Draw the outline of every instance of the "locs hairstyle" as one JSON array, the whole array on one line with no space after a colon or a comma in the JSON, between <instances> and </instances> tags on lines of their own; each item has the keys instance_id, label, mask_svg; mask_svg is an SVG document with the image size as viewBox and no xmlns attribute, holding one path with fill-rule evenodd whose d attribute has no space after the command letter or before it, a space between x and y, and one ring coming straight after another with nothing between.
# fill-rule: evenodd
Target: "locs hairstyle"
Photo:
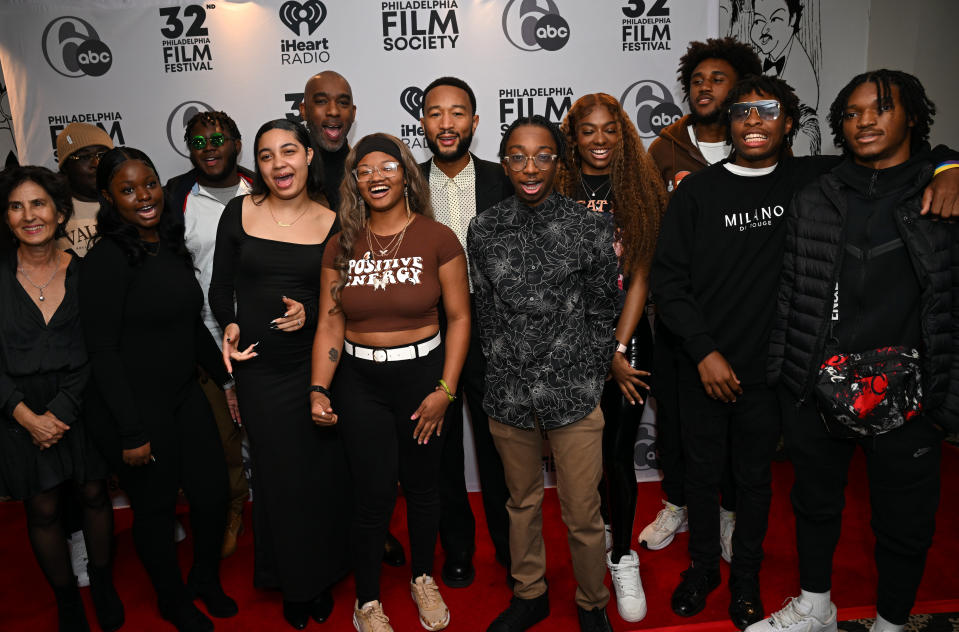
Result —
<instances>
[{"instance_id":1,"label":"locs hairstyle","mask_svg":"<svg viewBox=\"0 0 959 632\"><path fill-rule=\"evenodd\" d=\"M194 134L193 130L195 126L202 124L214 127L218 125L234 140L241 140L241 134L234 120L224 112L220 111L203 111L195 114L187 123L185 127L184 140L189 146L189 142Z\"/></svg>"},{"instance_id":2,"label":"locs hairstyle","mask_svg":"<svg viewBox=\"0 0 959 632\"><path fill-rule=\"evenodd\" d=\"M426 97L432 89L442 86L451 86L463 90L468 96L471 106L471 114L475 114L477 106L476 98L474 92L466 82L458 78L450 76L445 76L434 80L423 90L423 104L425 108Z\"/></svg>"},{"instance_id":3,"label":"locs hairstyle","mask_svg":"<svg viewBox=\"0 0 959 632\"><path fill-rule=\"evenodd\" d=\"M859 74L843 87L829 108L829 122L835 146L843 149L844 154L849 154L843 131L843 121L848 100L855 89L867 82L872 82L876 87L881 105L892 104L891 86L896 85L899 90L899 102L905 110L907 119L913 123L910 144L910 153L915 154L928 139L936 110L934 103L928 98L922 84L915 76L901 71L885 69L880 69Z\"/></svg>"},{"instance_id":4,"label":"locs hairstyle","mask_svg":"<svg viewBox=\"0 0 959 632\"><path fill-rule=\"evenodd\" d=\"M159 175L151 159L141 150L130 147L117 147L106 152L100 161L97 169L96 180L100 201L100 208L97 214L97 235L93 238L94 242L104 238L111 238L118 244L132 266L136 266L142 263L147 251L136 228L122 217L114 204L103 195L103 191L108 191L116 173L126 161L137 160L145 164L156 176L159 183ZM166 208L164 195L164 204L157 230L161 248L165 248L179 255L192 270L192 258L184 243L184 226L176 214Z\"/></svg>"},{"instance_id":5,"label":"locs hairstyle","mask_svg":"<svg viewBox=\"0 0 959 632\"><path fill-rule=\"evenodd\" d=\"M509 140L513 132L519 127L528 126L540 127L549 131L552 136L557 148L557 153L560 161L565 160L567 153L567 145L565 136L556 124L541 115L530 115L532 116L518 118L509 126L503 135L501 141L499 148L498 155L501 161L505 158Z\"/></svg>"},{"instance_id":6,"label":"locs hairstyle","mask_svg":"<svg viewBox=\"0 0 959 632\"><path fill-rule=\"evenodd\" d=\"M690 43L684 55L680 58L679 77L684 94L684 100L688 102L691 77L696 67L706 59L721 59L730 64L737 73L736 79L741 79L748 75L762 75L762 67L760 59L752 47L731 37L719 39L711 38L703 42L695 41Z\"/></svg>"},{"instance_id":7,"label":"locs hairstyle","mask_svg":"<svg viewBox=\"0 0 959 632\"><path fill-rule=\"evenodd\" d=\"M341 200L338 212L341 230L338 235L339 249L335 256L333 267L339 272L339 278L331 289L334 305L330 313L335 313L341 310L341 293L347 282L349 264L356 242L367 223L369 212L359 190L359 186L352 172L365 155L357 155L356 148L362 146L367 138L376 138L396 145L401 157L402 177L407 193L406 203L409 211L433 218L429 184L407 145L394 136L382 133L373 133L359 140L349 152L345 160L345 175L339 189Z\"/></svg>"},{"instance_id":8,"label":"locs hairstyle","mask_svg":"<svg viewBox=\"0 0 959 632\"><path fill-rule=\"evenodd\" d=\"M740 102L745 95L754 92L773 98L779 101L781 108L781 117L789 117L793 120L792 130L785 136L783 149L791 147L793 139L799 128L800 114L799 100L794 91L786 82L779 78L760 74L747 76L739 80L728 94L722 106L720 122L727 128L726 139L728 143L732 142L730 126L729 108L735 103Z\"/></svg>"},{"instance_id":9,"label":"locs hairstyle","mask_svg":"<svg viewBox=\"0 0 959 632\"><path fill-rule=\"evenodd\" d=\"M298 143L306 149L312 148L310 136L305 127L287 119L283 118L269 121L260 126L254 138L254 174L251 197L255 204L261 204L270 193L259 167L259 162L256 158L262 136L269 131L276 129L284 130L292 133ZM321 164L314 164L308 169L307 186L307 194L311 200L322 203L327 203L323 196L324 192L324 185L321 174L323 170ZM313 161L321 160L320 152L314 151Z\"/></svg>"},{"instance_id":10,"label":"locs hairstyle","mask_svg":"<svg viewBox=\"0 0 959 632\"><path fill-rule=\"evenodd\" d=\"M6 214L10 196L15 189L25 182L33 182L42 188L51 198L57 211L64 216L63 222L58 225L55 232L55 238L65 237L65 226L73 214L74 210L68 181L65 176L54 172L44 167L36 166L17 166L0 172L0 206ZM16 238L10 234L6 235L16 242ZM2 222L5 228L7 222Z\"/></svg>"},{"instance_id":11,"label":"locs hairstyle","mask_svg":"<svg viewBox=\"0 0 959 632\"><path fill-rule=\"evenodd\" d=\"M612 148L611 176L615 223L621 231L624 254L623 269L630 273L639 268L648 269L655 249L661 218L667 205L667 196L657 165L645 150L635 127L616 99L605 93L584 95L574 103L561 125L568 146L566 159L560 163L557 184L557 191L575 199L582 199L585 195L581 168L582 162L576 141L577 126L597 107L604 107L612 115L620 130L620 141Z\"/></svg>"}]
</instances>

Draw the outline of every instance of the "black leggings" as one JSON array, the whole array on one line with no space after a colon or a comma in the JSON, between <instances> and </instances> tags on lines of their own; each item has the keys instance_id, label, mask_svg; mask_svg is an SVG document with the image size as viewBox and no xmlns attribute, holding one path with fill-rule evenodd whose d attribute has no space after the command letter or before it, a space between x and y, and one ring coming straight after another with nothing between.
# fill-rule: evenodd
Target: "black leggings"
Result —
<instances>
[{"instance_id":1,"label":"black leggings","mask_svg":"<svg viewBox=\"0 0 959 632\"><path fill-rule=\"evenodd\" d=\"M637 484L635 472L635 446L637 433L646 404L631 405L623 395L614 378L606 382L602 395L601 406L605 421L602 440L604 477L600 484L600 492L612 532L612 545L611 558L614 563L629 552L637 500ZM653 343L649 322L644 313L628 345L625 357L633 368L649 371L652 365ZM646 390L639 389L644 402L649 394Z\"/></svg>"},{"instance_id":2,"label":"black leggings","mask_svg":"<svg viewBox=\"0 0 959 632\"><path fill-rule=\"evenodd\" d=\"M178 565L176 547L173 537L178 490L182 487L190 504L190 523L192 528L194 549L192 573L200 584L218 580L220 553L228 503L228 481L223 450L209 403L197 383L192 385L182 401L158 424L150 428L151 450L157 460L145 466L133 467L121 465L119 471L121 485L130 496L133 513L132 533L135 547L156 591L161 609L172 608L188 597Z\"/></svg>"},{"instance_id":3,"label":"black leggings","mask_svg":"<svg viewBox=\"0 0 959 632\"><path fill-rule=\"evenodd\" d=\"M40 493L24 501L29 539L39 565L47 580L54 589L71 587L77 582L71 566L70 554L61 517L66 497L75 493L74 484L68 483ZM113 532L113 510L104 480L94 480L79 485L82 525L89 563L93 568L105 568L110 565L111 559Z\"/></svg>"},{"instance_id":4,"label":"black leggings","mask_svg":"<svg viewBox=\"0 0 959 632\"><path fill-rule=\"evenodd\" d=\"M396 498L397 481L401 482L407 503L407 518L410 541L412 576L432 575L433 559L440 517L439 476L444 436L432 436L427 444L419 445L412 437L417 422L409 419L425 397L433 391L442 373L445 347L441 345L423 358L380 363L358 359L344 352L333 383L333 408L337 411L353 479L354 504L352 549L357 599L360 604L379 599L380 568L385 539Z\"/></svg>"}]
</instances>

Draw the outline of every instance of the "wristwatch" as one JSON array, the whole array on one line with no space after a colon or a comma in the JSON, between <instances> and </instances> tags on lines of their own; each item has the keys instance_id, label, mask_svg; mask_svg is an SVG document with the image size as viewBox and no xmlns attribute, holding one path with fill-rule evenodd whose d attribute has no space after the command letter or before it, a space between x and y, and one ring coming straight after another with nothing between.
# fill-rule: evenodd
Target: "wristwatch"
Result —
<instances>
[{"instance_id":1,"label":"wristwatch","mask_svg":"<svg viewBox=\"0 0 959 632\"><path fill-rule=\"evenodd\" d=\"M332 395L330 390L322 386L318 385L312 385L308 388L310 393L314 392L318 392L326 396L327 398L332 399Z\"/></svg>"},{"instance_id":2,"label":"wristwatch","mask_svg":"<svg viewBox=\"0 0 959 632\"><path fill-rule=\"evenodd\" d=\"M617 346L615 351L624 355L626 354L628 348L627 345L617 341Z\"/></svg>"}]
</instances>

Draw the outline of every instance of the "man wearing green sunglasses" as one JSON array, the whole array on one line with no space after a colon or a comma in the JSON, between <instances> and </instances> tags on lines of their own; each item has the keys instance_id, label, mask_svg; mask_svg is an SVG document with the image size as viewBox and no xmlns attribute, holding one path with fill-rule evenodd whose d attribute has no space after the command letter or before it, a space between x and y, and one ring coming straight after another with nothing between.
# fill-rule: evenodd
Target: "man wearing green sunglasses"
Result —
<instances>
[{"instance_id":1,"label":"man wearing green sunglasses","mask_svg":"<svg viewBox=\"0 0 959 632\"><path fill-rule=\"evenodd\" d=\"M222 341L222 333L210 310L207 297L212 271L212 262L218 223L226 203L236 196L244 195L251 190L252 174L237 163L242 146L241 135L234 120L222 112L202 112L195 115L186 125L184 137L193 169L171 179L165 186L169 209L183 218L186 244L193 257L196 275L204 294L203 320L218 344ZM248 495L248 486L243 470L241 451L242 433L234 389L226 393L201 373L200 381L213 409L224 448L230 483L230 505L222 551L223 558L234 552L242 525L242 510Z\"/></svg>"}]
</instances>

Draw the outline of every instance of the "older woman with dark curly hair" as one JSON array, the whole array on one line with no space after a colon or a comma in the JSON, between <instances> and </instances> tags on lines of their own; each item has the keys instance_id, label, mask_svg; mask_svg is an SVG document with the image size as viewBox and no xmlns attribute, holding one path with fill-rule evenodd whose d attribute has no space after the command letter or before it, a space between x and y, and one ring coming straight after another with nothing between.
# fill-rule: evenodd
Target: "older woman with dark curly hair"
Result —
<instances>
[{"instance_id":1,"label":"older woman with dark curly hair","mask_svg":"<svg viewBox=\"0 0 959 632\"><path fill-rule=\"evenodd\" d=\"M374 134L361 139L345 160L350 175L341 184L341 232L332 239L323 260L320 321L313 347L312 411L315 422L323 426L339 423L354 478L355 511L352 528L357 601L353 620L361 632L391 630L379 599L380 560L399 480L407 501L412 570L411 593L417 605L422 625L429 630L445 629L451 616L432 577L433 557L440 517L439 478L442 449L441 431L444 414L455 394L469 343L470 311L464 250L452 230L433 220L428 184L406 145L390 135ZM441 300L449 323L445 342L440 335L437 308Z\"/></svg>"},{"instance_id":2,"label":"older woman with dark curly hair","mask_svg":"<svg viewBox=\"0 0 959 632\"><path fill-rule=\"evenodd\" d=\"M573 104L561 127L568 140L567 159L560 165L557 189L608 218L615 227L615 250L618 256L619 316L616 329L617 350L613 357L601 404L606 423L603 430L604 481L601 491L605 501L605 521L611 526L612 544L607 561L612 575L620 615L627 621L640 621L646 614L646 602L639 575L639 558L630 546L637 496L634 462L634 446L649 386L643 382L652 363L652 335L645 311L648 294L648 276L661 218L666 206L666 193L655 163L645 150L634 126L616 99L607 93L584 95Z\"/></svg>"},{"instance_id":3,"label":"older woman with dark curly hair","mask_svg":"<svg viewBox=\"0 0 959 632\"><path fill-rule=\"evenodd\" d=\"M88 553L92 596L100 626L107 631L119 628L124 622L124 609L114 588L111 571L113 513L105 482L107 469L89 439L80 404L90 371L80 323L77 257L56 247L74 210L65 178L41 167L16 167L0 175L0 201L16 247L0 266L0 384L0 495L24 500L29 538L38 562L56 596L60 631L89 630L71 564L69 549L59 518L63 485L78 482L83 511L83 530Z\"/></svg>"}]
</instances>

